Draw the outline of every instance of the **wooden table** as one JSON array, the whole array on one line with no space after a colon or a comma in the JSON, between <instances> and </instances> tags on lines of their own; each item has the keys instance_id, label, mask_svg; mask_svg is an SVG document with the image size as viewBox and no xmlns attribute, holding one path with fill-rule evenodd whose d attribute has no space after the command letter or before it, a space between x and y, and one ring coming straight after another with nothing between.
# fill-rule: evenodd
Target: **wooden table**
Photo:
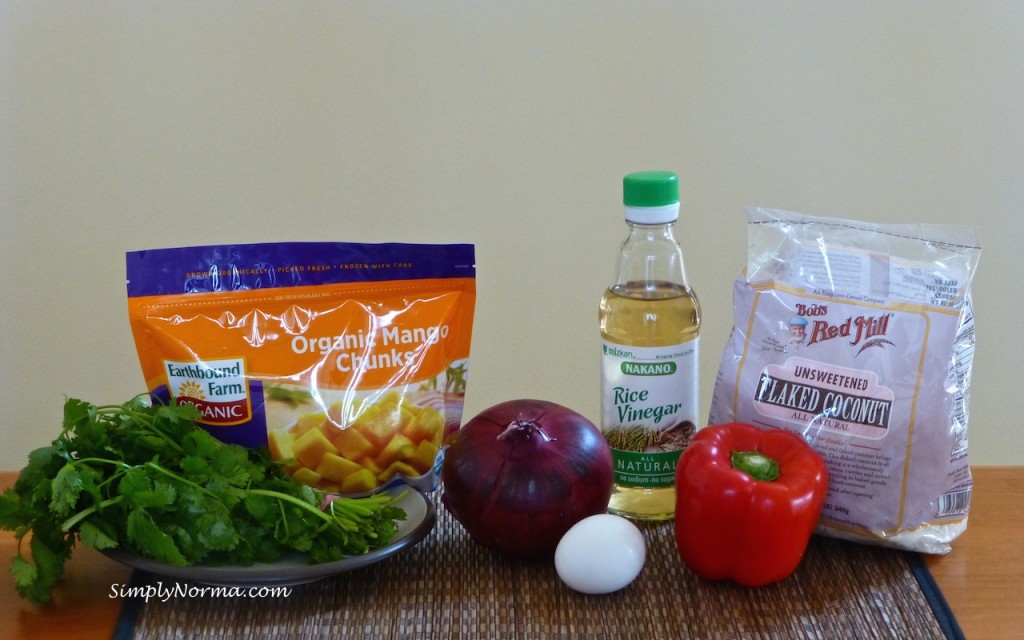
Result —
<instances>
[{"instance_id":1,"label":"wooden table","mask_svg":"<svg viewBox=\"0 0 1024 640\"><path fill-rule=\"evenodd\" d=\"M929 556L926 562L968 638L1016 638L1024 627L1024 610L1013 595L1024 580L1024 533L1024 514L1019 508L1024 490L1024 467L974 467L975 488L967 531L953 543L954 550L946 556ZM110 638L115 627L122 601L112 595L112 585L126 584L131 576L128 569L91 550L78 547L68 564L66 579L54 592L53 601L45 605L32 605L18 597L6 568L16 549L13 533L2 531L0 535L0 564L4 568L0 580L0 627L10 639L75 638L79 640ZM0 472L0 487L10 486L17 474L11 472Z\"/></svg>"}]
</instances>

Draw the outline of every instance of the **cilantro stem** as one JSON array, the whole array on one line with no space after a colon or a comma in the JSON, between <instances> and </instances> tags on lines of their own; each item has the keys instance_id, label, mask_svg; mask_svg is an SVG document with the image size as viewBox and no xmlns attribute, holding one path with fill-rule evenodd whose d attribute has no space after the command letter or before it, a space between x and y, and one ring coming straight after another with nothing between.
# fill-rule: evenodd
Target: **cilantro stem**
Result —
<instances>
[{"instance_id":1,"label":"cilantro stem","mask_svg":"<svg viewBox=\"0 0 1024 640\"><path fill-rule=\"evenodd\" d=\"M184 449L173 439L156 426L156 421L151 414L153 407L137 404L145 394L140 394L127 403L120 405L105 405L95 406L95 416L125 416L132 419L136 423L145 427L179 453L183 453Z\"/></svg>"},{"instance_id":2,"label":"cilantro stem","mask_svg":"<svg viewBox=\"0 0 1024 640\"><path fill-rule=\"evenodd\" d=\"M125 469L129 469L133 466L121 460L116 460L104 458L89 457L85 458L78 458L73 460L70 464L75 465L82 463L95 463L108 464L114 466L118 466Z\"/></svg>"},{"instance_id":3,"label":"cilantro stem","mask_svg":"<svg viewBox=\"0 0 1024 640\"><path fill-rule=\"evenodd\" d=\"M63 522L61 528L64 533L68 532L81 521L106 507L122 502L125 496L119 495L108 499L87 508L77 513Z\"/></svg>"},{"instance_id":4,"label":"cilantro stem","mask_svg":"<svg viewBox=\"0 0 1024 640\"><path fill-rule=\"evenodd\" d=\"M328 522L332 522L332 518L315 506L293 496L280 492L272 490L254 488L247 491L251 495L259 495L289 502L309 512L316 514L316 516Z\"/></svg>"},{"instance_id":5,"label":"cilantro stem","mask_svg":"<svg viewBox=\"0 0 1024 640\"><path fill-rule=\"evenodd\" d=\"M176 442L160 429L156 425L155 419L147 413L142 411L134 410L128 412L128 415L137 422L146 426L166 443L179 453L183 453L184 449Z\"/></svg>"},{"instance_id":6,"label":"cilantro stem","mask_svg":"<svg viewBox=\"0 0 1024 640\"><path fill-rule=\"evenodd\" d=\"M218 500L219 496L205 487L165 468L153 461L145 462L145 466L159 473L179 482L183 483L195 488L204 493Z\"/></svg>"}]
</instances>

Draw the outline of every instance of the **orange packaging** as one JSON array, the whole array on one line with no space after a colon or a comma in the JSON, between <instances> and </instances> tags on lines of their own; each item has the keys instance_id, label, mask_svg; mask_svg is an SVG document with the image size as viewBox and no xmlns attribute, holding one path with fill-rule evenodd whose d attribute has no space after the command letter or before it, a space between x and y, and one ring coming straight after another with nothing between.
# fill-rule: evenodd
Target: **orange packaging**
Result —
<instances>
[{"instance_id":1,"label":"orange packaging","mask_svg":"<svg viewBox=\"0 0 1024 640\"><path fill-rule=\"evenodd\" d=\"M296 480L330 491L358 496L402 481L424 491L435 489L445 446L461 425L475 302L475 258L473 245L372 244L311 242L191 247L130 252L126 255L129 318L147 388L157 401L195 404L201 415L201 425L222 441L268 449Z\"/></svg>"}]
</instances>

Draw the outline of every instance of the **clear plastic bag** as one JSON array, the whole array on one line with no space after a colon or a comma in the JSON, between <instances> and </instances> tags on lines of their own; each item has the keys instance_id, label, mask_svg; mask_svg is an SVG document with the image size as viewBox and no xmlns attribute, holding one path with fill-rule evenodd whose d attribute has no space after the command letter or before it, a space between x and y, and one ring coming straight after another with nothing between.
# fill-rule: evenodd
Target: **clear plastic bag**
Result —
<instances>
[{"instance_id":1,"label":"clear plastic bag","mask_svg":"<svg viewBox=\"0 0 1024 640\"><path fill-rule=\"evenodd\" d=\"M461 425L475 300L474 245L375 244L311 242L189 247L130 252L126 255L129 317L148 390L161 401L192 404L199 409L201 425L222 440L252 447L266 447L296 480L331 492L358 495L403 482L426 492L435 488L445 447Z\"/></svg>"},{"instance_id":2,"label":"clear plastic bag","mask_svg":"<svg viewBox=\"0 0 1024 640\"><path fill-rule=\"evenodd\" d=\"M947 553L952 540L966 529L972 482L968 459L968 403L974 348L974 325L970 286L981 250L976 230L968 226L875 224L762 209L748 210L748 265L734 284L734 322L716 380L709 423L746 422L766 428L784 428L801 434L825 459L830 475L830 492L817 526L820 534L927 553Z\"/></svg>"}]
</instances>

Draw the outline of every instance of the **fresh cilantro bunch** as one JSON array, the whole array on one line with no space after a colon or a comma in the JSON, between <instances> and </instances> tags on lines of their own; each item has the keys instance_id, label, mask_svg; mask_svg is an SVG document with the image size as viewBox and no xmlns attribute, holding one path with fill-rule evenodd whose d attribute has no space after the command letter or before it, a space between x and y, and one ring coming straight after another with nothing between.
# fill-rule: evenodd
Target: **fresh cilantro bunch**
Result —
<instances>
[{"instance_id":1,"label":"fresh cilantro bunch","mask_svg":"<svg viewBox=\"0 0 1024 640\"><path fill-rule=\"evenodd\" d=\"M86 547L98 549L121 547L171 565L249 565L256 561L273 562L289 551L306 552L313 564L364 553L391 541L406 514L389 494L328 500L326 493L294 481L265 451L222 443L196 425L197 412L192 405L149 405L140 396L119 406L97 406L74 398L65 402L62 433L51 445L33 451L13 486L0 495L0 528L16 532L18 551L9 568L20 595L34 602L45 602L59 578L78 538Z\"/></svg>"}]
</instances>

